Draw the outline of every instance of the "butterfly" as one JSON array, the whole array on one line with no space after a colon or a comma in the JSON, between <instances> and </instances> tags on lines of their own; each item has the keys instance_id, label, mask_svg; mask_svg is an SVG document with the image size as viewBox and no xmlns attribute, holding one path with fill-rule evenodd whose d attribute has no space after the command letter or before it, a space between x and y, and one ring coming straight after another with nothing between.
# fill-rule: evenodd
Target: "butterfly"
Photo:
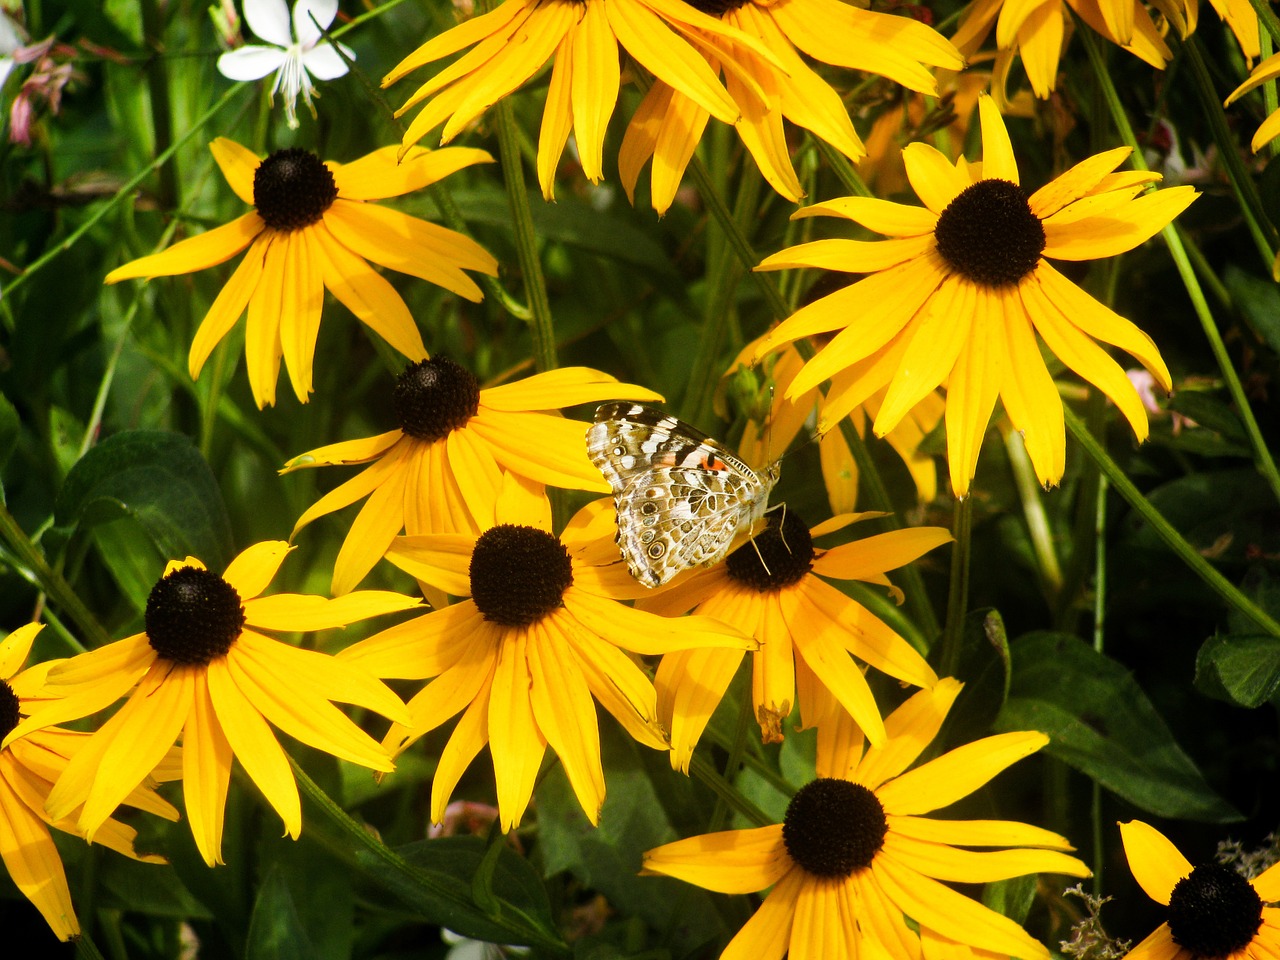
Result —
<instances>
[{"instance_id":1,"label":"butterfly","mask_svg":"<svg viewBox=\"0 0 1280 960\"><path fill-rule=\"evenodd\" d=\"M780 475L780 461L757 473L716 441L691 426L654 408L625 402L601 404L587 433L588 456L613 488L617 517L617 542L633 577L643 584L655 588L689 567L713 565L727 555L739 534L749 534L768 508L768 498Z\"/></svg>"}]
</instances>

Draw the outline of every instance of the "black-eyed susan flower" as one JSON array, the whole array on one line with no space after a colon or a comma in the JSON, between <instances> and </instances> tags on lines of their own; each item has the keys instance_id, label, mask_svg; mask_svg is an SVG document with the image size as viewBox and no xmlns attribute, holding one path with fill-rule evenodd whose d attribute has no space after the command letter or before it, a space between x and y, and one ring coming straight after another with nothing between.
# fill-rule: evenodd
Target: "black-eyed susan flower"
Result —
<instances>
[{"instance_id":1,"label":"black-eyed susan flower","mask_svg":"<svg viewBox=\"0 0 1280 960\"><path fill-rule=\"evenodd\" d=\"M1001 90L1014 54L1019 55L1035 96L1046 99L1056 87L1059 60L1066 35L1070 9L1093 31L1159 70L1173 57L1162 36L1162 25L1158 25L1142 0L1048 0L1026 3L997 0L973 0L962 15L959 27L952 40L966 57L972 57L995 26L998 56L995 76ZM1152 5L1185 37L1195 29L1198 3L1187 0L1153 0Z\"/></svg>"},{"instance_id":2,"label":"black-eyed susan flower","mask_svg":"<svg viewBox=\"0 0 1280 960\"><path fill-rule=\"evenodd\" d=\"M477 535L491 523L504 470L544 485L601 492L610 489L587 457L583 439L589 424L551 413L560 407L616 399L662 400L660 395L585 367L560 368L507 384L481 390L475 375L448 358L439 356L409 366L396 381L392 399L400 428L369 438L337 443L299 455L288 462L281 473L318 466L369 463L373 464L314 503L296 522L294 534L315 519L368 497L345 539L335 564L332 591L339 595L355 587L374 566L402 530L411 536L440 533Z\"/></svg>"},{"instance_id":3,"label":"black-eyed susan flower","mask_svg":"<svg viewBox=\"0 0 1280 960\"><path fill-rule=\"evenodd\" d=\"M171 562L148 596L143 632L60 663L49 670L45 692L60 698L18 725L15 735L98 712L125 696L125 703L72 758L48 797L47 810L55 820L73 815L88 839L94 839L114 809L144 781L179 737L183 743L182 774L186 813L198 848L208 864L220 863L223 816L233 757L240 763L284 822L287 833L296 839L301 831L300 797L285 753L270 727L274 725L295 739L341 758L382 772L394 769L390 755L329 701L356 704L396 721L408 720L404 705L384 684L357 667L337 663L332 656L282 643L260 631L298 632L331 628L418 605L413 599L389 592L365 591L335 599L295 594L261 596L292 547L277 540L246 548L219 577L193 557Z\"/></svg>"},{"instance_id":4,"label":"black-eyed susan flower","mask_svg":"<svg viewBox=\"0 0 1280 960\"><path fill-rule=\"evenodd\" d=\"M1140 442L1148 435L1147 415L1137 392L1123 370L1096 342L1115 345L1133 355L1166 390L1172 385L1167 368L1152 338L1068 280L1049 260L1087 261L1128 251L1157 233L1196 198L1190 186L1142 193L1160 174L1141 171L1112 172L1131 152L1126 146L1087 158L1029 196L1021 186L1009 136L992 99L980 98L983 162L950 161L929 145L914 142L903 151L910 180L924 208L871 198L847 197L803 208L796 216L829 215L845 218L893 238L877 242L827 238L787 249L764 260L758 270L805 267L870 275L800 309L761 340L757 356L800 338L837 331L791 384L786 394L796 396L833 377L818 432L831 429L830 411L851 410L887 386L873 429L883 437L918 403L945 382L947 391L945 419L951 483L957 496L966 496L975 471L981 442L997 398L1023 438L1041 484L1056 484L1065 470L1065 432L1061 401L1036 338L1066 365L1109 397L1126 417Z\"/></svg>"},{"instance_id":5,"label":"black-eyed susan flower","mask_svg":"<svg viewBox=\"0 0 1280 960\"><path fill-rule=\"evenodd\" d=\"M752 694L755 714L765 743L783 739L782 726L798 699L802 726L811 726L817 721L815 691L826 690L857 722L875 744L883 743L885 735L880 712L861 669L852 657L911 685L932 687L938 677L914 648L862 605L821 578L855 580L891 587L884 572L903 566L952 538L943 528L913 528L876 535L823 550L815 549L812 538L834 533L861 518L843 514L809 530L794 511L779 507L769 512L765 529L714 568L696 573L665 592L639 600L640 608L673 617L690 610L730 623L751 634L760 645L752 655ZM708 648L680 651L663 656L656 675L660 720L670 730L673 766L687 771L693 749L737 670L743 655L742 649Z\"/></svg>"},{"instance_id":6,"label":"black-eyed susan flower","mask_svg":"<svg viewBox=\"0 0 1280 960\"><path fill-rule=\"evenodd\" d=\"M37 908L60 940L67 940L80 934L61 860L49 827L83 838L85 834L73 818L49 816L43 805L59 775L90 739L91 734L49 727L12 737L22 718L42 709L48 702L42 691L49 662L22 669L41 624L27 624L0 641L0 739L5 740L0 750L0 856L14 884ZM174 821L179 812L153 790L156 779L174 779L178 765L171 756L162 758L154 779L146 778L123 798L123 803ZM93 840L133 859L151 863L165 863L161 856L137 854L134 849L135 829L113 819L106 819Z\"/></svg>"},{"instance_id":7,"label":"black-eyed susan flower","mask_svg":"<svg viewBox=\"0 0 1280 960\"><path fill-rule=\"evenodd\" d=\"M596 183L603 177L603 140L618 97L621 79L619 46L651 73L724 122L734 123L740 110L700 51L713 41L719 56L733 58L737 47L752 49L769 60L773 56L759 41L678 0L505 0L496 9L467 21L429 40L397 65L382 81L385 87L425 65L471 46L468 53L424 83L397 112L398 116L427 100L407 129L402 143L408 147L444 121L440 143L447 143L490 106L520 87L554 59L539 138L536 168L544 197L553 199L555 171L571 130L575 131L578 157L587 178Z\"/></svg>"},{"instance_id":8,"label":"black-eyed susan flower","mask_svg":"<svg viewBox=\"0 0 1280 960\"><path fill-rule=\"evenodd\" d=\"M792 162L783 124L784 118L816 135L855 161L867 153L836 90L804 61L799 52L831 65L882 75L912 90L937 95L937 85L927 65L959 70L965 62L959 52L930 26L910 18L878 13L835 0L693 0L692 5L745 35L754 37L772 54L773 63L744 47L728 48L722 34L704 35L699 46L715 70L723 66L727 88L742 114L734 126L771 187L792 202L805 196ZM652 205L661 214L671 205L683 174L711 114L704 106L661 78L650 89L629 124L619 155L620 178L630 198L643 165L652 157Z\"/></svg>"},{"instance_id":9,"label":"black-eyed susan flower","mask_svg":"<svg viewBox=\"0 0 1280 960\"><path fill-rule=\"evenodd\" d=\"M386 557L421 581L466 599L379 633L340 652L339 660L385 678L434 679L409 701L410 723L394 725L383 742L396 754L453 716L462 714L440 757L432 785L431 821L440 822L455 786L474 757L488 743L492 756L502 829L514 829L527 809L546 746L555 750L586 816L596 823L605 794L595 702L599 703L640 743L664 751L668 744L658 719L653 684L626 651L647 655L692 647L723 646L748 650L755 642L733 628L702 616L670 620L630 608L593 589L591 579L578 583L582 565L550 530L550 506L543 491L508 474L491 522L480 535L446 534L397 538Z\"/></svg>"},{"instance_id":10,"label":"black-eyed susan flower","mask_svg":"<svg viewBox=\"0 0 1280 960\"><path fill-rule=\"evenodd\" d=\"M916 929L969 946L1027 960L1048 960L1050 952L1011 920L940 882L980 883L1040 872L1088 876L1085 864L1063 852L1072 849L1064 838L1034 826L1003 820L955 821L922 816L972 793L1010 765L1044 746L1049 739L1039 732L1006 733L965 744L908 770L933 740L961 687L950 677L916 694L884 720L887 738L881 747L867 746L852 719L837 709L819 723L817 778L795 793L782 824L696 836L648 851L644 860L645 872L669 875L718 892L744 894L772 887L761 906L721 953L721 960L807 960L835 957L919 957Z\"/></svg>"},{"instance_id":11,"label":"black-eyed susan flower","mask_svg":"<svg viewBox=\"0 0 1280 960\"><path fill-rule=\"evenodd\" d=\"M231 139L217 138L209 146L232 191L255 209L224 225L117 268L107 275L106 283L187 273L219 264L249 249L201 322L189 352L189 371L195 379L213 350L246 311L245 356L251 390L259 407L274 404L277 378L282 357L296 396L305 403L312 389L312 369L325 289L395 349L415 362L428 356L420 334L401 296L367 261L434 283L466 299L479 302L483 294L464 269L495 276L498 262L475 241L454 231L369 202L422 189L463 167L493 160L485 151L461 148L433 151L414 149L398 163L396 147L383 148L349 164L321 160L311 152L296 148L276 151L263 160Z\"/></svg>"},{"instance_id":12,"label":"black-eyed susan flower","mask_svg":"<svg viewBox=\"0 0 1280 960\"><path fill-rule=\"evenodd\" d=\"M1228 865L1213 861L1193 866L1164 835L1143 821L1120 823L1122 840L1131 871L1140 886L1154 900L1167 908L1167 920L1127 954L1125 960L1271 960L1280 954L1280 908L1268 905L1280 901L1280 863L1249 879Z\"/></svg>"}]
</instances>

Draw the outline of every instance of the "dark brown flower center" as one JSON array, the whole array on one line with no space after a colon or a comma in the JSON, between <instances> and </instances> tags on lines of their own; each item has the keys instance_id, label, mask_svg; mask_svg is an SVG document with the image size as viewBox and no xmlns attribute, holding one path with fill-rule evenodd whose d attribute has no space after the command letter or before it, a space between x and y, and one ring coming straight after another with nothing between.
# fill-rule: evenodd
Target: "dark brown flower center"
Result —
<instances>
[{"instance_id":1,"label":"dark brown flower center","mask_svg":"<svg viewBox=\"0 0 1280 960\"><path fill-rule=\"evenodd\" d=\"M7 682L0 679L0 742L19 724L21 714L21 703L19 698Z\"/></svg>"},{"instance_id":2,"label":"dark brown flower center","mask_svg":"<svg viewBox=\"0 0 1280 960\"><path fill-rule=\"evenodd\" d=\"M298 148L290 148L274 152L259 164L255 172L253 188L254 202L258 212L269 228L282 231L295 231L319 221L339 193L332 173L314 153Z\"/></svg>"},{"instance_id":3,"label":"dark brown flower center","mask_svg":"<svg viewBox=\"0 0 1280 960\"><path fill-rule=\"evenodd\" d=\"M1236 871L1222 864L1208 863L1195 867L1189 875L1178 882L1173 889L1168 907L1168 922L1174 942L1190 952L1198 960L1214 960L1227 957L1249 944L1257 933L1262 923L1262 901L1250 883Z\"/></svg>"},{"instance_id":4,"label":"dark brown flower center","mask_svg":"<svg viewBox=\"0 0 1280 960\"><path fill-rule=\"evenodd\" d=\"M726 572L735 581L763 593L780 590L797 582L811 570L814 556L813 543L808 529L795 512L779 505L766 514L767 527L749 542L735 550L726 560Z\"/></svg>"},{"instance_id":5,"label":"dark brown flower center","mask_svg":"<svg viewBox=\"0 0 1280 960\"><path fill-rule=\"evenodd\" d=\"M865 786L841 779L819 778L800 789L790 801L783 821L783 841L791 859L809 873L821 877L847 877L855 871L869 866L883 845L887 831L887 821L883 807L873 792Z\"/></svg>"},{"instance_id":6,"label":"dark brown flower center","mask_svg":"<svg viewBox=\"0 0 1280 960\"><path fill-rule=\"evenodd\" d=\"M463 427L479 408L479 384L472 373L443 355L409 365L398 377L393 392L393 406L403 432L417 439L432 442L442 439L454 430Z\"/></svg>"},{"instance_id":7,"label":"dark brown flower center","mask_svg":"<svg viewBox=\"0 0 1280 960\"><path fill-rule=\"evenodd\" d=\"M744 5L749 0L688 0L689 4L702 12L717 18Z\"/></svg>"},{"instance_id":8,"label":"dark brown flower center","mask_svg":"<svg viewBox=\"0 0 1280 960\"><path fill-rule=\"evenodd\" d=\"M1000 179L984 179L968 187L955 197L940 215L935 230L937 249L950 266L967 279L985 286L1003 286L1017 283L1035 268L1044 249L1046 240L1042 222L1032 213L1026 194L1019 185Z\"/></svg>"},{"instance_id":9,"label":"dark brown flower center","mask_svg":"<svg viewBox=\"0 0 1280 960\"><path fill-rule=\"evenodd\" d=\"M203 665L226 654L241 633L246 618L241 598L235 589L221 577L201 568L188 566L177 568L157 582L149 595L145 612L145 629L150 644L159 656L181 665Z\"/></svg>"},{"instance_id":10,"label":"dark brown flower center","mask_svg":"<svg viewBox=\"0 0 1280 960\"><path fill-rule=\"evenodd\" d=\"M470 579L473 601L486 619L506 626L528 626L562 606L563 594L573 582L571 561L567 551L557 538L537 528L520 525L498 525L484 532L476 541L470 565Z\"/></svg>"}]
</instances>

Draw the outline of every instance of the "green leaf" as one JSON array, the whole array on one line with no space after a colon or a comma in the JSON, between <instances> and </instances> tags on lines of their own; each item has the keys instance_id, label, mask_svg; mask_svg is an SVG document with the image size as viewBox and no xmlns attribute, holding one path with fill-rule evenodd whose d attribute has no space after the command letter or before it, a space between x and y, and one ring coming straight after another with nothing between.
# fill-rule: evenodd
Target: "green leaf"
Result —
<instances>
[{"instance_id":1,"label":"green leaf","mask_svg":"<svg viewBox=\"0 0 1280 960\"><path fill-rule=\"evenodd\" d=\"M232 557L231 529L217 483L206 462L189 439L179 434L159 431L132 431L107 438L85 454L72 468L58 496L53 516L59 527L90 527L127 516L140 525L163 558L178 559L192 554L214 570L222 570Z\"/></svg>"},{"instance_id":2,"label":"green leaf","mask_svg":"<svg viewBox=\"0 0 1280 960\"><path fill-rule=\"evenodd\" d=\"M16 448L21 430L21 424L19 416L15 407L4 394L0 394L0 469L6 464Z\"/></svg>"},{"instance_id":3,"label":"green leaf","mask_svg":"<svg viewBox=\"0 0 1280 960\"><path fill-rule=\"evenodd\" d=\"M397 847L394 851L413 868L429 877L439 890L453 893L448 896L410 881L407 877L386 870L365 850L356 851L357 858L382 886L396 894L402 902L427 920L470 938L500 943L520 943L509 927L495 922L497 918L475 905L461 901L456 891L466 891L469 899L474 877L483 870L489 845L480 837L446 837ZM545 889L537 873L528 861L503 844L500 848L489 883L492 896L505 916L532 930L541 931L547 940L556 941L559 937Z\"/></svg>"},{"instance_id":4,"label":"green leaf","mask_svg":"<svg viewBox=\"0 0 1280 960\"><path fill-rule=\"evenodd\" d=\"M251 918L245 954L246 960L309 960L315 956L305 924L301 921L293 895L279 865L273 863L260 885Z\"/></svg>"},{"instance_id":5,"label":"green leaf","mask_svg":"<svg viewBox=\"0 0 1280 960\"><path fill-rule=\"evenodd\" d=\"M1223 281L1235 304L1247 323L1267 344L1275 353L1280 353L1280 290L1273 281L1246 272L1231 263L1223 272ZM1269 182L1274 188L1277 184L1276 177L1280 172L1268 169Z\"/></svg>"},{"instance_id":6,"label":"green leaf","mask_svg":"<svg viewBox=\"0 0 1280 960\"><path fill-rule=\"evenodd\" d=\"M1195 765L1173 739L1171 732L1126 668L1096 651L1075 636L1040 631L1022 637L1012 645L1014 672L1011 695L995 721L998 731L1040 730L1052 737L1047 752L1092 778L1112 792L1145 811L1163 817L1225 823L1241 816L1209 787Z\"/></svg>"},{"instance_id":7,"label":"green leaf","mask_svg":"<svg viewBox=\"0 0 1280 960\"><path fill-rule=\"evenodd\" d=\"M1217 432L1227 439L1247 443L1247 435L1238 417L1229 405L1207 392L1190 390L1181 390L1169 399L1168 408L1193 420L1201 427Z\"/></svg>"},{"instance_id":8,"label":"green leaf","mask_svg":"<svg viewBox=\"0 0 1280 960\"><path fill-rule=\"evenodd\" d=\"M607 792L597 828L589 824L558 762L547 773L538 790L540 847L547 875L566 871L583 885L604 895L613 904L626 904L627 911L656 929L672 931L674 941L667 944L675 957L711 940L721 943L747 918L741 916L730 926L719 914L716 901L705 891L666 877L639 876L644 851L705 829L685 820L681 806L693 797L695 783L671 771L667 757L629 741L609 724L601 728L602 756ZM704 823L715 801L703 799L700 810Z\"/></svg>"},{"instance_id":9,"label":"green leaf","mask_svg":"<svg viewBox=\"0 0 1280 960\"><path fill-rule=\"evenodd\" d=\"M1197 654L1195 678L1195 687L1206 695L1245 707L1255 708L1269 701L1280 687L1280 638L1267 635L1218 635L1206 641Z\"/></svg>"}]
</instances>

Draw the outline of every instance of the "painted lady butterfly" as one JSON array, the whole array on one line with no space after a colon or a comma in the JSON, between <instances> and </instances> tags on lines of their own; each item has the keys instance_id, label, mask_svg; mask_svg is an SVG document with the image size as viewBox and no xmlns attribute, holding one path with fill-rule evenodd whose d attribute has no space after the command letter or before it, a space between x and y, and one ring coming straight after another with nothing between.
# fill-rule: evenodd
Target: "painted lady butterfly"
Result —
<instances>
[{"instance_id":1,"label":"painted lady butterfly","mask_svg":"<svg viewBox=\"0 0 1280 960\"><path fill-rule=\"evenodd\" d=\"M714 565L728 553L740 533L749 533L768 508L768 496L779 478L780 462L775 462L759 475L719 443L681 421L654 408L624 402L601 404L587 433L588 455L614 490L618 527L617 542L633 576L645 586L657 587L689 567Z\"/></svg>"}]
</instances>

